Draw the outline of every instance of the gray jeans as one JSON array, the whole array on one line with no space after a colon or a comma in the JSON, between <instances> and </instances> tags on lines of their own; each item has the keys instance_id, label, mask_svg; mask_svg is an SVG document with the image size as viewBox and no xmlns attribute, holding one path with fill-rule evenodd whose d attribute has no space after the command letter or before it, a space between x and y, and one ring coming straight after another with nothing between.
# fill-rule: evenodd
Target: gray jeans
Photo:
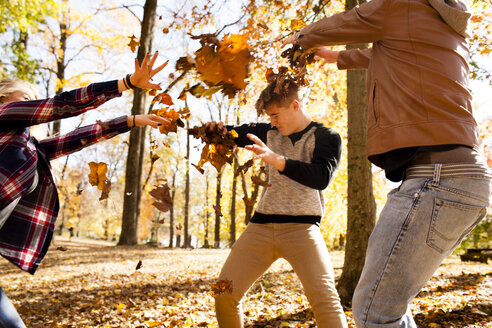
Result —
<instances>
[{"instance_id":1,"label":"gray jeans","mask_svg":"<svg viewBox=\"0 0 492 328\"><path fill-rule=\"evenodd\" d=\"M408 305L430 278L443 260L459 245L462 240L486 215L491 187L489 177L476 175L467 177L441 177L436 173L433 178L413 178L404 181L399 188L389 193L387 202L373 231L369 240L364 268L353 298L353 312L357 327L416 327Z\"/></svg>"}]
</instances>

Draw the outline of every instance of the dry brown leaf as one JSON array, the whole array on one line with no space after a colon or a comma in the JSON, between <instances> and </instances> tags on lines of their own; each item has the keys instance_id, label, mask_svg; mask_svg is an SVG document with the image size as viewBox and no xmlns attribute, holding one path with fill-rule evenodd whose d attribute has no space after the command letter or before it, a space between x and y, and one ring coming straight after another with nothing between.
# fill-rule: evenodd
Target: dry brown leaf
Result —
<instances>
[{"instance_id":1,"label":"dry brown leaf","mask_svg":"<svg viewBox=\"0 0 492 328\"><path fill-rule=\"evenodd\" d=\"M88 163L90 168L90 172L88 176L89 180L89 183L93 186L97 186L98 190L103 190L105 183L107 179L106 175L107 171L107 164L103 162L98 163L94 162L89 162L91 163Z\"/></svg>"},{"instance_id":2,"label":"dry brown leaf","mask_svg":"<svg viewBox=\"0 0 492 328\"><path fill-rule=\"evenodd\" d=\"M137 47L140 45L139 41L137 39L133 34L130 38L130 41L128 45L133 53L134 52L135 52Z\"/></svg>"},{"instance_id":3,"label":"dry brown leaf","mask_svg":"<svg viewBox=\"0 0 492 328\"><path fill-rule=\"evenodd\" d=\"M172 199L170 193L170 189L166 182L160 184L153 189L149 193L156 201L153 202L153 206L160 210L160 211L165 212L169 211L170 207L172 204Z\"/></svg>"},{"instance_id":4,"label":"dry brown leaf","mask_svg":"<svg viewBox=\"0 0 492 328\"><path fill-rule=\"evenodd\" d=\"M233 289L231 280L220 280L216 283L211 285L211 295L215 297L225 293L232 293Z\"/></svg>"}]
</instances>

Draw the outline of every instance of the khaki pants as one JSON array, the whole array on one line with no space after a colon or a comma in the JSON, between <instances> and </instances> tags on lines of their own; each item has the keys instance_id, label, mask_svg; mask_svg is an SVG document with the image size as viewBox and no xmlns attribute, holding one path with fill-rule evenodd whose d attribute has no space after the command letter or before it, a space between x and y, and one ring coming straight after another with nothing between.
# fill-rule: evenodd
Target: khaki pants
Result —
<instances>
[{"instance_id":1,"label":"khaki pants","mask_svg":"<svg viewBox=\"0 0 492 328\"><path fill-rule=\"evenodd\" d=\"M217 319L220 327L225 328L243 327L241 299L254 282L279 258L284 258L290 263L302 283L307 297L310 303L316 319L318 328L330 328L347 327L346 319L335 287L333 267L326 246L319 229L316 225L295 223L278 223L260 224L250 223L233 246L219 276L219 280L232 280L232 292L219 295L215 300Z\"/></svg>"}]
</instances>

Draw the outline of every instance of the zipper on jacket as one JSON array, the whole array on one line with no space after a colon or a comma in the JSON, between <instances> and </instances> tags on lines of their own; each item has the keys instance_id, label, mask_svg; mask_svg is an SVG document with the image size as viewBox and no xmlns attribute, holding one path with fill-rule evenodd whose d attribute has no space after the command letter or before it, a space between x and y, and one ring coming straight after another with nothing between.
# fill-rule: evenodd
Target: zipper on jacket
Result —
<instances>
[{"instance_id":1,"label":"zipper on jacket","mask_svg":"<svg viewBox=\"0 0 492 328\"><path fill-rule=\"evenodd\" d=\"M373 113L375 124L376 127L378 124L378 117L377 108L378 104L377 99L377 90L376 92L377 84L377 80L374 80L374 82L372 90L372 103Z\"/></svg>"}]
</instances>

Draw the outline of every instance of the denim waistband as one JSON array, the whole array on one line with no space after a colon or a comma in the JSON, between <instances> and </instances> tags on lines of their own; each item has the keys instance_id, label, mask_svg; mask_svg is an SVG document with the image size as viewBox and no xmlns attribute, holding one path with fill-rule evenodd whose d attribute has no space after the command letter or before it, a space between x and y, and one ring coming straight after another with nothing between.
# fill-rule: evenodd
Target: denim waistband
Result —
<instances>
[{"instance_id":1,"label":"denim waistband","mask_svg":"<svg viewBox=\"0 0 492 328\"><path fill-rule=\"evenodd\" d=\"M411 166L406 169L405 179L420 178L431 178L435 181L439 181L441 177L463 177L478 176L488 178L492 178L492 173L489 167L484 163L458 163L454 164L424 164Z\"/></svg>"}]
</instances>

